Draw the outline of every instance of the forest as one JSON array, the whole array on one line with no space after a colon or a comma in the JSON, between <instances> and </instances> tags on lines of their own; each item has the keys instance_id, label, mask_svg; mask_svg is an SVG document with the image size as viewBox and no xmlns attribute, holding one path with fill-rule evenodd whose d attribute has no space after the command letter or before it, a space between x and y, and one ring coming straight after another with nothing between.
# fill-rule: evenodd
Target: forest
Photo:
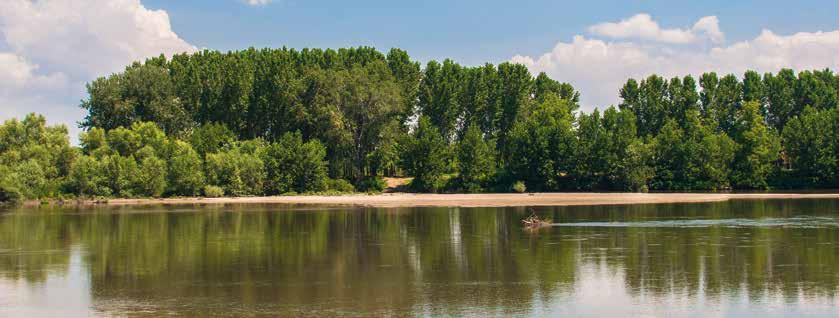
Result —
<instances>
[{"instance_id":1,"label":"forest","mask_svg":"<svg viewBox=\"0 0 839 318\"><path fill-rule=\"evenodd\" d=\"M249 196L317 193L380 192L385 186L382 177L397 176L412 177L409 189L416 192L642 191L703 191L836 188L839 183L839 77L830 70L782 70L774 74L749 71L742 75L705 73L697 79L691 76L664 78L658 75L628 80L618 93L621 103L589 112L580 111L580 93L570 84L557 81L543 73L533 76L525 66L511 63L465 67L451 60L431 61L423 66L399 48L384 53L368 47L337 49L250 49L225 53L212 51L153 58L130 65L122 72L97 79L87 85L88 96L79 105L87 112L78 146L71 145L66 126L47 126L45 117L35 114L0 124L0 201L47 198L104 197Z\"/></svg>"}]
</instances>

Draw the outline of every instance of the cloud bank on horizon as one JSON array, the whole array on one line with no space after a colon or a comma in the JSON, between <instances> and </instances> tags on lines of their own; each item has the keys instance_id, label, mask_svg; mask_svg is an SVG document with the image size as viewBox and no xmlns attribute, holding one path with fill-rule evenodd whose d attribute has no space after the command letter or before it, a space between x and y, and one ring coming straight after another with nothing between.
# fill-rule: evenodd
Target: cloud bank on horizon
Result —
<instances>
[{"instance_id":1,"label":"cloud bank on horizon","mask_svg":"<svg viewBox=\"0 0 839 318\"><path fill-rule=\"evenodd\" d=\"M512 57L511 61L525 65L534 73L544 72L555 79L568 82L581 91L581 103L585 111L619 104L619 90L628 78L641 79L651 74L657 74L668 77L690 75L697 76L705 72L732 73L741 77L745 71L776 72L783 68L791 68L797 71L813 69L836 68L839 64L839 30L824 32L801 32L790 35L778 35L766 28L754 39L725 44L725 34L720 30L717 16L708 16L701 18L690 28L663 28L648 14L642 13L620 21L596 24L587 29L593 36L576 35L570 42L559 41L551 51L535 57L519 55Z\"/></svg>"}]
</instances>

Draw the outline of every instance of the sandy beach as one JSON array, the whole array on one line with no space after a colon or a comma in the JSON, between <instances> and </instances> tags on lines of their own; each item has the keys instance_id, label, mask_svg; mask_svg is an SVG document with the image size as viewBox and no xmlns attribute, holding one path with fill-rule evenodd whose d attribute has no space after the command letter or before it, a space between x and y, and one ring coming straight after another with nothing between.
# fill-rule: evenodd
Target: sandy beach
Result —
<instances>
[{"instance_id":1,"label":"sandy beach","mask_svg":"<svg viewBox=\"0 0 839 318\"><path fill-rule=\"evenodd\" d=\"M425 194L395 193L394 194L321 196L281 196L259 197L217 198L178 198L156 199L112 199L105 201L72 201L81 205L171 205L194 204L284 204L361 206L370 207L494 207L517 206L560 206L673 203L714 202L736 199L839 199L839 193L809 193L805 194L787 193L541 193L519 194Z\"/></svg>"}]
</instances>

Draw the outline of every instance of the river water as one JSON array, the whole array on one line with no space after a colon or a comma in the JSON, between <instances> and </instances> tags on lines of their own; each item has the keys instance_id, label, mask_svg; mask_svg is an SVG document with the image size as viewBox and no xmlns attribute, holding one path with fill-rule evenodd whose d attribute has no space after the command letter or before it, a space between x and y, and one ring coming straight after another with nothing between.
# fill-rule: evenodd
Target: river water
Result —
<instances>
[{"instance_id":1,"label":"river water","mask_svg":"<svg viewBox=\"0 0 839 318\"><path fill-rule=\"evenodd\" d=\"M839 200L747 200L716 203L575 207L536 207L536 214L553 220L553 226L533 231L522 228L520 220L530 214L530 208L327 208L274 205L237 205L71 208L19 208L0 212L0 317L179 316L277 316L284 317L451 316L694 317L838 317L839 307Z\"/></svg>"}]
</instances>

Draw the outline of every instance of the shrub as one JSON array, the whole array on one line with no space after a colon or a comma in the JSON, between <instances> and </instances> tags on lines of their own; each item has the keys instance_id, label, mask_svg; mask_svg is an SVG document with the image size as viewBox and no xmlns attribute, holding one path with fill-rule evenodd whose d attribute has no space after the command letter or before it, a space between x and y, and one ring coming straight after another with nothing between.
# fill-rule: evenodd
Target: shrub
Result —
<instances>
[{"instance_id":1,"label":"shrub","mask_svg":"<svg viewBox=\"0 0 839 318\"><path fill-rule=\"evenodd\" d=\"M107 196L111 195L111 191L107 186L103 168L103 164L99 163L95 158L88 156L81 156L71 165L70 173L68 177L68 188L75 194L79 196Z\"/></svg>"},{"instance_id":2,"label":"shrub","mask_svg":"<svg viewBox=\"0 0 839 318\"><path fill-rule=\"evenodd\" d=\"M262 161L256 155L243 153L235 149L207 155L205 165L207 173L207 182L212 185L222 186L227 194L235 196L258 195L262 194L265 180L265 167Z\"/></svg>"},{"instance_id":3,"label":"shrub","mask_svg":"<svg viewBox=\"0 0 839 318\"><path fill-rule=\"evenodd\" d=\"M511 190L517 193L523 193L527 191L526 186L524 182L520 181L517 181L512 185Z\"/></svg>"},{"instance_id":4,"label":"shrub","mask_svg":"<svg viewBox=\"0 0 839 318\"><path fill-rule=\"evenodd\" d=\"M17 204L23 197L19 190L11 186L1 183L0 184L0 205L13 204Z\"/></svg>"},{"instance_id":5,"label":"shrub","mask_svg":"<svg viewBox=\"0 0 839 318\"><path fill-rule=\"evenodd\" d=\"M224 191L221 187L210 185L206 185L203 190L205 197L212 198L216 198L221 197L224 195Z\"/></svg>"},{"instance_id":6,"label":"shrub","mask_svg":"<svg viewBox=\"0 0 839 318\"><path fill-rule=\"evenodd\" d=\"M290 192L315 192L325 190L328 178L327 173L326 150L325 146L315 139L304 143L301 133L297 132L284 134L277 143L273 143L267 147L263 158L266 168L268 185L266 189L268 194L276 194Z\"/></svg>"},{"instance_id":7,"label":"shrub","mask_svg":"<svg viewBox=\"0 0 839 318\"><path fill-rule=\"evenodd\" d=\"M348 193L355 192L355 187L351 183L346 180L342 179L328 179L326 183L327 190L342 193Z\"/></svg>"},{"instance_id":8,"label":"shrub","mask_svg":"<svg viewBox=\"0 0 839 318\"><path fill-rule=\"evenodd\" d=\"M160 197L166 188L167 167L166 162L161 159L152 156L142 160L138 168L135 178L135 188L133 192L135 195L151 197Z\"/></svg>"},{"instance_id":9,"label":"shrub","mask_svg":"<svg viewBox=\"0 0 839 318\"><path fill-rule=\"evenodd\" d=\"M387 186L387 184L383 178L376 176L368 176L370 177L365 177L360 180L356 183L356 186L360 192L382 192Z\"/></svg>"},{"instance_id":10,"label":"shrub","mask_svg":"<svg viewBox=\"0 0 839 318\"><path fill-rule=\"evenodd\" d=\"M196 151L188 144L181 141L176 140L170 143L170 156L168 164L168 184L170 193L178 195L193 196L199 193L205 182L204 173L202 167L202 160Z\"/></svg>"}]
</instances>

